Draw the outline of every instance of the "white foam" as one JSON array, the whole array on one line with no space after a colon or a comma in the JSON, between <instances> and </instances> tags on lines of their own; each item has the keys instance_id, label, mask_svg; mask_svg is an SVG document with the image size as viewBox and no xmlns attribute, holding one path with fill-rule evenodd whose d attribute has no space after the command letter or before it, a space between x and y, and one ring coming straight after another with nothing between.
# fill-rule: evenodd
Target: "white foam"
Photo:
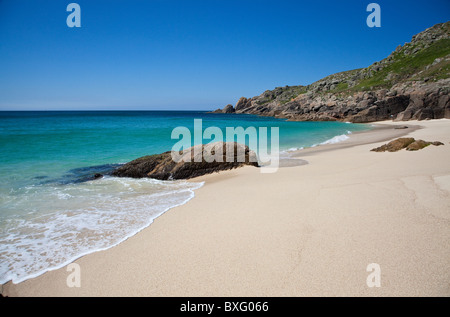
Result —
<instances>
[{"instance_id":1,"label":"white foam","mask_svg":"<svg viewBox=\"0 0 450 317\"><path fill-rule=\"evenodd\" d=\"M347 133L347 134L338 135L321 143L315 144L310 147L315 147L320 145L333 144L341 142L346 140L349 139L349 134L352 134L352 132L348 130Z\"/></svg>"},{"instance_id":2,"label":"white foam","mask_svg":"<svg viewBox=\"0 0 450 317\"><path fill-rule=\"evenodd\" d=\"M333 144L341 142L346 140L349 139L349 136L345 134L341 135L339 135L332 138L324 142L320 143L320 145Z\"/></svg>"},{"instance_id":3,"label":"white foam","mask_svg":"<svg viewBox=\"0 0 450 317\"><path fill-rule=\"evenodd\" d=\"M311 147L315 147L320 145L333 144L341 142L346 140L349 139L349 134L353 133L349 130L347 130L346 134L338 135L321 143L317 143L312 145ZM280 153L280 157L286 156L290 158L291 152L302 150L305 148L303 147L295 147L291 148L287 149L289 150L281 151Z\"/></svg>"},{"instance_id":4,"label":"white foam","mask_svg":"<svg viewBox=\"0 0 450 317\"><path fill-rule=\"evenodd\" d=\"M296 148L291 148L287 150L287 152L291 152L298 151L304 149L304 147L300 147Z\"/></svg>"},{"instance_id":5,"label":"white foam","mask_svg":"<svg viewBox=\"0 0 450 317\"><path fill-rule=\"evenodd\" d=\"M42 185L29 187L22 196L15 197L7 208L24 210L21 216L11 216L1 222L0 231L0 284L11 280L16 283L38 276L48 271L63 267L84 255L112 247L134 235L151 224L153 220L171 208L184 204L194 197L194 190L199 188L204 184L181 181L161 181L150 179L139 179L106 177L99 180L78 184L71 184L59 186Z\"/></svg>"}]
</instances>

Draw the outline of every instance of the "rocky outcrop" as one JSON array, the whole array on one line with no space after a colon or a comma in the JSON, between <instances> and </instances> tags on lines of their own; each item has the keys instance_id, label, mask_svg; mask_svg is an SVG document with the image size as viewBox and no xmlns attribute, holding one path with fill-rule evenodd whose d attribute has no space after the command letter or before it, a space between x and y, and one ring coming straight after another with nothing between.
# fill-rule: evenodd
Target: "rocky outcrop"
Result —
<instances>
[{"instance_id":1,"label":"rocky outcrop","mask_svg":"<svg viewBox=\"0 0 450 317\"><path fill-rule=\"evenodd\" d=\"M241 111L247 108L251 107L251 99L248 99L244 97L241 97L237 103L236 103L235 107L235 111Z\"/></svg>"},{"instance_id":2,"label":"rocky outcrop","mask_svg":"<svg viewBox=\"0 0 450 317\"><path fill-rule=\"evenodd\" d=\"M234 113L235 111L235 110L231 104L229 104L223 109L223 113Z\"/></svg>"},{"instance_id":3,"label":"rocky outcrop","mask_svg":"<svg viewBox=\"0 0 450 317\"><path fill-rule=\"evenodd\" d=\"M178 179L187 179L224 170L227 170L243 166L243 165L258 166L256 154L249 150L248 146L236 143L217 142L204 145L198 145L185 150L181 153L176 161L173 161L171 151L160 154L147 156L142 157L125 164L115 170L112 174L113 176L122 177L143 178L147 177L161 180Z\"/></svg>"},{"instance_id":4,"label":"rocky outcrop","mask_svg":"<svg viewBox=\"0 0 450 317\"><path fill-rule=\"evenodd\" d=\"M416 151L424 148L430 145L434 145L436 146L443 145L443 143L438 141L433 142L429 142L421 140L416 140L413 138L399 138L379 147L373 149L370 151L379 152L395 152L400 150L405 149L409 151Z\"/></svg>"},{"instance_id":5,"label":"rocky outcrop","mask_svg":"<svg viewBox=\"0 0 450 317\"><path fill-rule=\"evenodd\" d=\"M398 151L405 148L415 141L415 139L413 138L399 138L381 146L373 149L370 151L379 152L384 152L388 151L389 152L393 152Z\"/></svg>"},{"instance_id":6,"label":"rocky outcrop","mask_svg":"<svg viewBox=\"0 0 450 317\"><path fill-rule=\"evenodd\" d=\"M430 145L438 146L443 145L444 145L443 143L438 141L430 142L425 141L421 140L417 140L407 146L406 149L406 150L411 151L416 151L424 148Z\"/></svg>"},{"instance_id":7,"label":"rocky outcrop","mask_svg":"<svg viewBox=\"0 0 450 317\"><path fill-rule=\"evenodd\" d=\"M292 86L278 87L273 90L268 90L258 96L250 98L240 97L234 108L229 104L222 110L215 112L228 113L244 113L283 118L298 121L347 121L359 123L391 119L399 121L450 118L450 100L449 96L450 86L450 22L436 25L413 37L411 42L399 47L386 58L366 68L343 72L331 75L308 86Z\"/></svg>"}]
</instances>

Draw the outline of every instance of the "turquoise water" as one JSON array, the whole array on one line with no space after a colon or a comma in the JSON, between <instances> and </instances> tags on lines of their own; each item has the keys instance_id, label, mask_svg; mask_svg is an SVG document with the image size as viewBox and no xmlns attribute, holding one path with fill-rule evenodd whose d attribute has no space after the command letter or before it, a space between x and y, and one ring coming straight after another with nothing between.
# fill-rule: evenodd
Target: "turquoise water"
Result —
<instances>
[{"instance_id":1,"label":"turquoise water","mask_svg":"<svg viewBox=\"0 0 450 317\"><path fill-rule=\"evenodd\" d=\"M225 132L225 127L280 127L280 150L285 151L346 139L349 133L367 129L367 126L333 122L289 122L285 120L247 115L208 114L204 112L124 111L110 112L0 112L0 284L10 280L17 282L39 275L51 268L60 267L82 255L113 246L147 226L159 215L172 207L185 203L194 196L194 190L200 187L202 183L106 177L93 181L92 176L96 173L107 173L120 164L144 155L159 153L170 150L177 140L171 140L171 132L175 127L184 126L193 131L194 119L203 119L203 129L211 126L220 127Z\"/></svg>"}]
</instances>

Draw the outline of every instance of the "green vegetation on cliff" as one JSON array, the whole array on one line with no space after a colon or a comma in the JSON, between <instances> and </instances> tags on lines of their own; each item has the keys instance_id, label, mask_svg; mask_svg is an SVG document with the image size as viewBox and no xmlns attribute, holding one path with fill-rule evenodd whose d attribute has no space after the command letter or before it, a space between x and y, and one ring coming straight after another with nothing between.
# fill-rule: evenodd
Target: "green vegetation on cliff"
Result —
<instances>
[{"instance_id":1,"label":"green vegetation on cliff","mask_svg":"<svg viewBox=\"0 0 450 317\"><path fill-rule=\"evenodd\" d=\"M449 78L449 70L450 60L444 58L450 54L450 39L443 39L431 44L427 49L420 50L415 54L411 55L407 55L402 51L393 53L393 62L375 73L373 76L362 80L352 88L352 91L371 90L381 88L389 88L394 84L406 80L437 80L445 78ZM429 68L433 68L431 72ZM436 64L432 64L436 61Z\"/></svg>"}]
</instances>

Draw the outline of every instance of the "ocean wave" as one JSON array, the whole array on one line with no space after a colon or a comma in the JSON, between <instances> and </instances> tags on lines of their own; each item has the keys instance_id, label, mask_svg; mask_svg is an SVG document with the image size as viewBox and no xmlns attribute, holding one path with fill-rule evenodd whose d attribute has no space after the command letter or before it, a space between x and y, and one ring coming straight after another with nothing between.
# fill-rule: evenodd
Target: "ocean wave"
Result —
<instances>
[{"instance_id":1,"label":"ocean wave","mask_svg":"<svg viewBox=\"0 0 450 317\"><path fill-rule=\"evenodd\" d=\"M11 280L16 284L49 271L63 267L84 255L110 248L129 238L148 226L159 216L170 209L184 204L194 197L194 191L204 184L182 181L162 181L151 179L139 179L106 177L98 180L65 185L45 184L30 187L20 195L11 199L7 207L11 209L25 210L25 217L11 216L1 222L0 231L0 284Z\"/></svg>"},{"instance_id":2,"label":"ocean wave","mask_svg":"<svg viewBox=\"0 0 450 317\"><path fill-rule=\"evenodd\" d=\"M349 137L347 134L342 134L344 135L339 135L332 138L321 143L320 144L320 145L333 144L341 142L346 140L350 138Z\"/></svg>"},{"instance_id":3,"label":"ocean wave","mask_svg":"<svg viewBox=\"0 0 450 317\"><path fill-rule=\"evenodd\" d=\"M321 145L333 144L341 142L346 140L349 139L349 134L352 134L352 132L348 130L345 134L335 136L323 142L312 145L311 147L315 147Z\"/></svg>"}]
</instances>

